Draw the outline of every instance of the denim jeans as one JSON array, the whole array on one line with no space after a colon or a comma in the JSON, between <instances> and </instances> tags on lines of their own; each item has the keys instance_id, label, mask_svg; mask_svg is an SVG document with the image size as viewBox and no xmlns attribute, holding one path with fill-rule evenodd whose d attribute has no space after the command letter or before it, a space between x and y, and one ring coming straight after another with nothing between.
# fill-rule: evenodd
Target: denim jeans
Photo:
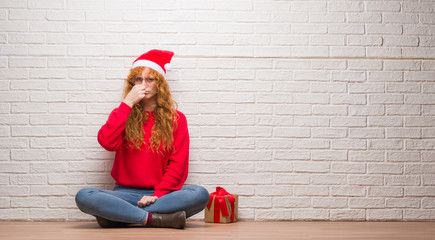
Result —
<instances>
[{"instance_id":1,"label":"denim jeans","mask_svg":"<svg viewBox=\"0 0 435 240\"><path fill-rule=\"evenodd\" d=\"M137 202L144 196L152 196L154 189L145 189L131 188L119 186L115 186L114 190L103 190L96 188L82 188L76 195L75 200L77 205L80 210L86 213L104 218L112 221L128 223L136 223L143 224L146 220L148 212L155 213L173 213L179 211L185 211L187 218L203 210L209 200L209 193L205 188L193 185L185 187L180 190L169 193L159 198L152 204L145 207L138 207Z\"/></svg>"}]
</instances>

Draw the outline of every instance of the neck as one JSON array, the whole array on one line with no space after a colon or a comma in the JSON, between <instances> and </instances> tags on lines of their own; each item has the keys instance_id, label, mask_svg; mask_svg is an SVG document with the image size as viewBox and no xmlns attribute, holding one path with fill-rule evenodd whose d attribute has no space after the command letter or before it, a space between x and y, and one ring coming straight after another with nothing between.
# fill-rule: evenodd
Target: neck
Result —
<instances>
[{"instance_id":1,"label":"neck","mask_svg":"<svg viewBox=\"0 0 435 240\"><path fill-rule=\"evenodd\" d=\"M155 99L145 100L145 99L141 101L141 103L143 107L144 111L154 111L154 110L156 103Z\"/></svg>"}]
</instances>

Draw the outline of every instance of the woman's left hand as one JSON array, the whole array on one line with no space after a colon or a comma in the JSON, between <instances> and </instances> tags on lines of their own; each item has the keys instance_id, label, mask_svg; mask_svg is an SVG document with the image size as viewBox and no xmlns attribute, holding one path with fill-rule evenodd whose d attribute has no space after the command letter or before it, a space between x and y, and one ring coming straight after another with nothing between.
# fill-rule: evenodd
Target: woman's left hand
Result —
<instances>
[{"instance_id":1,"label":"woman's left hand","mask_svg":"<svg viewBox=\"0 0 435 240\"><path fill-rule=\"evenodd\" d=\"M141 200L138 202L138 206L140 207L144 207L149 205L155 202L158 198L157 196L143 196Z\"/></svg>"}]
</instances>

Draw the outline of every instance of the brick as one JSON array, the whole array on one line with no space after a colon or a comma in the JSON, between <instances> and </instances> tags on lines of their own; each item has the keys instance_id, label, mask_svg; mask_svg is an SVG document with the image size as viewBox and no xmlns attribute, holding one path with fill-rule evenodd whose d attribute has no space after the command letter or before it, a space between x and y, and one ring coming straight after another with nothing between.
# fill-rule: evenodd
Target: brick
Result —
<instances>
[{"instance_id":1,"label":"brick","mask_svg":"<svg viewBox=\"0 0 435 240\"><path fill-rule=\"evenodd\" d=\"M294 190L294 194L297 196L327 196L329 192L329 190L327 186L295 186Z\"/></svg>"},{"instance_id":2,"label":"brick","mask_svg":"<svg viewBox=\"0 0 435 240\"><path fill-rule=\"evenodd\" d=\"M346 176L338 175L312 175L311 180L313 185L345 185L347 181L346 180Z\"/></svg>"},{"instance_id":3,"label":"brick","mask_svg":"<svg viewBox=\"0 0 435 240\"><path fill-rule=\"evenodd\" d=\"M11 208L7 209L0 209L0 214L2 217L2 219L13 220L25 220L29 219L29 209L22 209Z\"/></svg>"},{"instance_id":4,"label":"brick","mask_svg":"<svg viewBox=\"0 0 435 240\"><path fill-rule=\"evenodd\" d=\"M46 185L47 183L47 177L46 175L36 174L27 174L25 175L19 175L11 176L10 178L11 184L16 185Z\"/></svg>"},{"instance_id":5,"label":"brick","mask_svg":"<svg viewBox=\"0 0 435 240\"><path fill-rule=\"evenodd\" d=\"M297 209L293 210L293 216L295 220L325 220L329 219L329 210L317 209Z\"/></svg>"},{"instance_id":6,"label":"brick","mask_svg":"<svg viewBox=\"0 0 435 240\"><path fill-rule=\"evenodd\" d=\"M297 175L293 174L275 174L274 182L277 184L289 184L293 185L304 184L304 185L309 184L309 180L310 180L308 175L298 174Z\"/></svg>"},{"instance_id":7,"label":"brick","mask_svg":"<svg viewBox=\"0 0 435 240\"><path fill-rule=\"evenodd\" d=\"M279 208L280 207L287 208L291 207L292 208L299 208L310 207L310 198L304 197L274 197L273 200L273 207Z\"/></svg>"},{"instance_id":8,"label":"brick","mask_svg":"<svg viewBox=\"0 0 435 240\"><path fill-rule=\"evenodd\" d=\"M52 208L69 208L76 209L77 206L76 205L74 197L58 197L54 198L50 198L48 201L48 206Z\"/></svg>"},{"instance_id":9,"label":"brick","mask_svg":"<svg viewBox=\"0 0 435 240\"><path fill-rule=\"evenodd\" d=\"M429 209L434 209L435 207L435 198L423 198L422 201L422 208Z\"/></svg>"},{"instance_id":10,"label":"brick","mask_svg":"<svg viewBox=\"0 0 435 240\"><path fill-rule=\"evenodd\" d=\"M275 160L276 159L281 160L306 160L310 159L308 151L295 151L291 150L293 151L280 151L276 152Z\"/></svg>"},{"instance_id":11,"label":"brick","mask_svg":"<svg viewBox=\"0 0 435 240\"><path fill-rule=\"evenodd\" d=\"M370 220L401 220L403 217L402 211L401 210L377 209L370 209L368 210L367 211L367 219Z\"/></svg>"},{"instance_id":12,"label":"brick","mask_svg":"<svg viewBox=\"0 0 435 240\"><path fill-rule=\"evenodd\" d=\"M295 2L291 2L291 12L325 12L327 11L327 7L326 2L313 2L297 1L293 1Z\"/></svg>"},{"instance_id":13,"label":"brick","mask_svg":"<svg viewBox=\"0 0 435 240\"><path fill-rule=\"evenodd\" d=\"M279 161L280 162L275 162L269 163L271 162L265 163L256 163L255 167L257 170L257 172L288 172L292 171L292 167L291 163L290 163Z\"/></svg>"},{"instance_id":14,"label":"brick","mask_svg":"<svg viewBox=\"0 0 435 240\"><path fill-rule=\"evenodd\" d=\"M368 165L368 173L371 174L401 174L403 171L403 165L401 164L379 164L371 163L369 164Z\"/></svg>"},{"instance_id":15,"label":"brick","mask_svg":"<svg viewBox=\"0 0 435 240\"><path fill-rule=\"evenodd\" d=\"M366 215L365 210L336 210L332 209L331 211L330 209L330 219L333 220L357 220L364 220L366 219Z\"/></svg>"},{"instance_id":16,"label":"brick","mask_svg":"<svg viewBox=\"0 0 435 240\"><path fill-rule=\"evenodd\" d=\"M425 210L420 209L410 210L405 209L403 212L403 217L404 219L421 220L431 220L435 219L434 215L435 213L435 211L433 210L429 210L425 209Z\"/></svg>"},{"instance_id":17,"label":"brick","mask_svg":"<svg viewBox=\"0 0 435 240\"><path fill-rule=\"evenodd\" d=\"M359 152L361 151L350 151L349 154L349 160L352 161L360 161L375 162L379 162L384 160L384 153L381 151Z\"/></svg>"},{"instance_id":18,"label":"brick","mask_svg":"<svg viewBox=\"0 0 435 240\"><path fill-rule=\"evenodd\" d=\"M352 175L348 176L348 182L350 185L369 186L379 186L384 184L384 178L383 176L363 175Z\"/></svg>"},{"instance_id":19,"label":"brick","mask_svg":"<svg viewBox=\"0 0 435 240\"><path fill-rule=\"evenodd\" d=\"M325 208L330 209L339 208L343 208L347 206L347 198L339 198L335 197L335 198L324 197L318 198L320 197L316 197L312 198L312 206L315 208Z\"/></svg>"},{"instance_id":20,"label":"brick","mask_svg":"<svg viewBox=\"0 0 435 240\"><path fill-rule=\"evenodd\" d=\"M369 141L369 149L376 150L399 150L403 149L403 146L404 144L402 140L384 140L380 139L382 140L373 140Z\"/></svg>"},{"instance_id":21,"label":"brick","mask_svg":"<svg viewBox=\"0 0 435 240\"><path fill-rule=\"evenodd\" d=\"M312 154L312 158L313 160L330 161L346 161L347 159L347 154L345 151L331 150L325 150L323 151L313 151Z\"/></svg>"},{"instance_id":22,"label":"brick","mask_svg":"<svg viewBox=\"0 0 435 240\"><path fill-rule=\"evenodd\" d=\"M257 209L255 212L255 220L280 220L288 220L292 219L292 211L285 208L286 209ZM247 214L243 215L246 216L246 215Z\"/></svg>"},{"instance_id":23,"label":"brick","mask_svg":"<svg viewBox=\"0 0 435 240\"><path fill-rule=\"evenodd\" d=\"M373 186L375 187L369 187L368 190L368 196L371 197L400 197L404 196L404 191L403 187L392 187L390 186L386 187L380 186L382 187L377 187Z\"/></svg>"},{"instance_id":24,"label":"brick","mask_svg":"<svg viewBox=\"0 0 435 240\"><path fill-rule=\"evenodd\" d=\"M356 140L350 139L342 140L336 139L331 143L331 147L332 149L347 150L351 149L354 150L363 150L367 149L367 142L364 140Z\"/></svg>"},{"instance_id":25,"label":"brick","mask_svg":"<svg viewBox=\"0 0 435 240\"><path fill-rule=\"evenodd\" d=\"M393 3L387 2L381 2L383 3L377 2L368 2L366 5L367 10L369 11L392 12L396 12L400 11L401 7L401 4L397 2L391 2Z\"/></svg>"},{"instance_id":26,"label":"brick","mask_svg":"<svg viewBox=\"0 0 435 240\"><path fill-rule=\"evenodd\" d=\"M418 176L386 176L385 179L386 185L397 186L413 186L420 185L421 181L421 178Z\"/></svg>"},{"instance_id":27,"label":"brick","mask_svg":"<svg viewBox=\"0 0 435 240\"><path fill-rule=\"evenodd\" d=\"M293 163L293 171L295 172L299 172L318 173L322 173L329 172L329 163L313 162L300 162L298 161Z\"/></svg>"},{"instance_id":28,"label":"brick","mask_svg":"<svg viewBox=\"0 0 435 240\"><path fill-rule=\"evenodd\" d=\"M421 200L420 199L410 198L402 198L404 199L398 198L393 198L389 199L386 199L386 207L389 208L420 208L420 204Z\"/></svg>"},{"instance_id":29,"label":"brick","mask_svg":"<svg viewBox=\"0 0 435 240\"><path fill-rule=\"evenodd\" d=\"M366 171L366 164L360 163L332 163L331 166L331 172L336 173L365 173Z\"/></svg>"}]
</instances>

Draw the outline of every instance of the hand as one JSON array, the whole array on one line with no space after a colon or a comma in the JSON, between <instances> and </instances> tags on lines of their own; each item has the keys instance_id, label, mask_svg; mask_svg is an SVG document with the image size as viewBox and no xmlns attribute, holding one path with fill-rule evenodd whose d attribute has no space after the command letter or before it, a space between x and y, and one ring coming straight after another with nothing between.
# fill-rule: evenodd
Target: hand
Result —
<instances>
[{"instance_id":1,"label":"hand","mask_svg":"<svg viewBox=\"0 0 435 240\"><path fill-rule=\"evenodd\" d=\"M145 96L145 92L146 88L144 85L135 85L127 95L124 100L123 102L132 107L137 103L141 101Z\"/></svg>"},{"instance_id":2,"label":"hand","mask_svg":"<svg viewBox=\"0 0 435 240\"><path fill-rule=\"evenodd\" d=\"M143 196L141 200L138 202L138 206L140 207L144 207L149 205L155 202L158 198L157 196Z\"/></svg>"}]
</instances>

